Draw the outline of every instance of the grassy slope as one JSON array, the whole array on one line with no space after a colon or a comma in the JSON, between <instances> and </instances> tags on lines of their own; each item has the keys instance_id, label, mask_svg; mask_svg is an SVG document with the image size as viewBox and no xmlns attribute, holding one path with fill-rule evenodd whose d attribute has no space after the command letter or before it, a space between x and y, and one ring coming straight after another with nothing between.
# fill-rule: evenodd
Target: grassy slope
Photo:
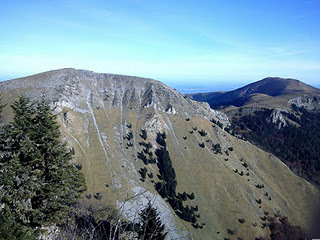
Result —
<instances>
[{"instance_id":1,"label":"grassy slope","mask_svg":"<svg viewBox=\"0 0 320 240\"><path fill-rule=\"evenodd\" d=\"M188 230L194 239L222 239L229 236L226 229L237 229L237 236L245 238L267 234L266 229L262 229L259 225L263 211L274 212L279 209L292 223L306 227L312 204L319 192L315 187L292 173L280 160L247 142L234 138L216 126L212 128L212 123L200 116L191 114L191 120L187 122L182 114L171 115L148 108L140 109L128 109L129 104L122 109L114 107L110 109L110 102L106 101L99 109L93 106L94 117L91 113L82 114L66 108L59 114L61 121L62 131L76 151L75 160L82 164L88 187L88 193L100 193L104 196L99 203L106 203L116 205L116 200L124 199L132 187L138 185L157 193L148 179L144 184L139 180L140 176L137 172L140 168L145 166L141 160L137 159L136 154L141 148L138 144L141 139L138 134L146 121L146 114L156 112L160 117L163 129L167 132L167 142L171 157L177 176L178 185L177 192L195 193L195 200L191 201L192 205L198 205L201 217L199 222L206 222L204 230L196 230L190 224L176 218L179 228ZM235 149L229 156L212 153L210 145L206 142L206 147L202 148L197 144L208 139L216 143L220 143L223 149L231 146ZM128 130L125 123L131 123L134 136L134 146L126 149L125 145L127 141L123 139ZM241 164L240 157L249 165L250 177L237 175L233 170L245 170ZM188 133L195 126L208 132L207 137L202 137L196 132ZM9 102L13 101L14 97L19 91L5 93L2 97ZM158 168L154 165L146 167L156 175ZM258 197L262 199L261 210L255 201ZM270 202L263 195L266 190L272 198ZM265 189L257 189L254 184L265 184ZM99 128L101 143L94 122L94 118ZM237 220L245 217L246 223L240 224ZM63 112L67 112L68 121L63 120ZM259 227L253 227L251 222L257 222ZM99 96L94 94L94 99L98 102ZM29 91L29 89L21 89L20 93ZM183 140L182 136L188 136L187 140ZM103 140L102 133L108 138ZM149 134L149 141L154 141ZM85 143L88 139L90 146ZM98 202L92 198L91 202Z\"/></svg>"}]
</instances>

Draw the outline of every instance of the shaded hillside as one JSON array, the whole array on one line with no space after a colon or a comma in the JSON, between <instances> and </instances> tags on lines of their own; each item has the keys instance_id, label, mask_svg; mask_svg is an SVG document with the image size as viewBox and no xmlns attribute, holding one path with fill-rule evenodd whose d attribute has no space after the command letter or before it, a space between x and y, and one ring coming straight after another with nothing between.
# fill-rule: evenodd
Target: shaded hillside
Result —
<instances>
[{"instance_id":1,"label":"shaded hillside","mask_svg":"<svg viewBox=\"0 0 320 240\"><path fill-rule=\"evenodd\" d=\"M207 102L212 99L213 99L225 93L226 92L209 92L205 93L198 93L190 94L186 94L184 95L191 99L196 101L203 102Z\"/></svg>"},{"instance_id":2,"label":"shaded hillside","mask_svg":"<svg viewBox=\"0 0 320 240\"><path fill-rule=\"evenodd\" d=\"M269 96L268 102L273 101L273 98L286 95L291 95L316 94L320 94L320 90L294 79L274 78L269 77L250 84L238 89L231 91L225 93L220 95L214 95L210 98L205 98L204 101L208 102L212 108L224 108L231 105L238 107L246 105L253 102L258 101L262 97L265 101L265 96ZM211 94L207 92L206 96L211 96ZM253 101L249 101L254 97L256 98ZM198 100L201 101L201 99Z\"/></svg>"},{"instance_id":3,"label":"shaded hillside","mask_svg":"<svg viewBox=\"0 0 320 240\"><path fill-rule=\"evenodd\" d=\"M3 115L8 122L12 116L9 106L21 93L33 99L38 99L43 95L50 101L57 114L63 137L75 154L74 162L81 170L85 176L88 189L82 200L95 205L111 205L118 210L122 217L135 222L139 213L150 199L168 233L168 239L217 239L232 238L251 239L257 236L268 236L270 231L264 225L264 211L274 215L280 213L287 217L292 224L307 229L312 210L312 205L319 195L319 189L296 175L276 157L247 142L230 135L222 128L230 123L225 114L212 110L205 104L190 100L160 82L150 79L120 75L96 73L84 70L62 69L0 83L0 92L6 105Z\"/></svg>"},{"instance_id":4,"label":"shaded hillside","mask_svg":"<svg viewBox=\"0 0 320 240\"><path fill-rule=\"evenodd\" d=\"M280 128L276 124L271 121L267 121L272 114L272 110L265 110L255 111L251 114L237 114L232 120L232 130L236 133L265 150L274 154L290 167L295 173L320 187L320 112L314 112L308 111L304 108L300 108L294 107L294 111L290 113L282 113L286 118L289 123L287 126Z\"/></svg>"}]
</instances>

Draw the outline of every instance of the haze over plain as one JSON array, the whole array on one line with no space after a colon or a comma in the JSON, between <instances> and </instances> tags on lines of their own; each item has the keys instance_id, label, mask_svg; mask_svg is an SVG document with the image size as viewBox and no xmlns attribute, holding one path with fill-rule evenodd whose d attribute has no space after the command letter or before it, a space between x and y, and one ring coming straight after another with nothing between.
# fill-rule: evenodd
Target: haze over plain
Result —
<instances>
[{"instance_id":1,"label":"haze over plain","mask_svg":"<svg viewBox=\"0 0 320 240\"><path fill-rule=\"evenodd\" d=\"M268 76L291 77L319 87L320 59L320 31L317 25L320 19L320 2L315 0L301 1L207 1L203 0L195 2L185 1L129 1L64 1L56 0L48 2L38 1L1 1L0 56L0 80L5 80L54 69L71 67L103 72L141 76L157 79L181 91L230 90Z\"/></svg>"}]
</instances>

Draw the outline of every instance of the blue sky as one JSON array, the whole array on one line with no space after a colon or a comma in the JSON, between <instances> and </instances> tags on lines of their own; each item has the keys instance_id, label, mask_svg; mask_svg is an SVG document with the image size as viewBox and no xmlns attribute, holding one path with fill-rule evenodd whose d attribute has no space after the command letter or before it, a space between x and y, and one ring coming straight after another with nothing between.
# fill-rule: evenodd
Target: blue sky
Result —
<instances>
[{"instance_id":1,"label":"blue sky","mask_svg":"<svg viewBox=\"0 0 320 240\"><path fill-rule=\"evenodd\" d=\"M229 88L261 79L268 76L290 77L299 79L313 85L320 86L320 4L320 0L278 0L226 1L219 0L177 1L123 0L113 1L56 0L44 1L0 0L0 80L23 76L58 68L71 67L103 72L133 75L153 78L178 88L182 86L203 87Z\"/></svg>"}]
</instances>

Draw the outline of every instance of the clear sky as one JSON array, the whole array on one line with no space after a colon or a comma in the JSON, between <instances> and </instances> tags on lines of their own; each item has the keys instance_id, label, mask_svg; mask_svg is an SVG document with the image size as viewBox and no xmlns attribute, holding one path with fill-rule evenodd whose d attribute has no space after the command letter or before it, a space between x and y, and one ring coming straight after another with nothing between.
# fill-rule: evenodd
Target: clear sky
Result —
<instances>
[{"instance_id":1,"label":"clear sky","mask_svg":"<svg viewBox=\"0 0 320 240\"><path fill-rule=\"evenodd\" d=\"M93 0L89 1L79 0L50 0L46 1L22 0L0 0L0 80L23 76L58 68L71 67L103 72L133 75L153 78L164 82L172 86L216 86L220 85L237 86L258 80L268 76L290 77L299 79L310 84L320 86L320 0L207 0L172 1L140 0Z\"/></svg>"}]
</instances>

